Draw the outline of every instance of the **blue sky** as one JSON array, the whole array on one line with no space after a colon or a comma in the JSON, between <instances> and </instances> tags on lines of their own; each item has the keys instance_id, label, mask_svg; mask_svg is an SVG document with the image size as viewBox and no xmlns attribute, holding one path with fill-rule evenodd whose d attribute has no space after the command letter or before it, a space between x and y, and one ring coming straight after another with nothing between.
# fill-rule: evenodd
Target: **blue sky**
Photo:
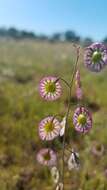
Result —
<instances>
[{"instance_id":1,"label":"blue sky","mask_svg":"<svg viewBox=\"0 0 107 190\"><path fill-rule=\"evenodd\" d=\"M33 31L37 32L50 34L54 32L58 32L64 31L68 29L74 30L79 34L86 37L86 36L90 36L96 40L99 40L103 38L107 35L107 0L0 0L0 26L4 26L8 27L11 26L15 26L21 29L33 30Z\"/></svg>"}]
</instances>

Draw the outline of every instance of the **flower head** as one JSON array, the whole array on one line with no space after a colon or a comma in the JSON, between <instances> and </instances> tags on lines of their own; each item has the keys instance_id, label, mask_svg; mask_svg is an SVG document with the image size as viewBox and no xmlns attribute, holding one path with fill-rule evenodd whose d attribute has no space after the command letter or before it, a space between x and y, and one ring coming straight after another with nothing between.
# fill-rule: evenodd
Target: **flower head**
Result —
<instances>
[{"instance_id":1,"label":"flower head","mask_svg":"<svg viewBox=\"0 0 107 190\"><path fill-rule=\"evenodd\" d=\"M56 154L52 149L48 148L43 148L45 149L41 149L37 154L37 160L40 164L49 166L53 166L56 165L56 161L57 157L56 159Z\"/></svg>"},{"instance_id":2,"label":"flower head","mask_svg":"<svg viewBox=\"0 0 107 190\"><path fill-rule=\"evenodd\" d=\"M51 168L51 175L54 183L57 184L59 180L59 171L58 170L55 166Z\"/></svg>"},{"instance_id":3,"label":"flower head","mask_svg":"<svg viewBox=\"0 0 107 190\"><path fill-rule=\"evenodd\" d=\"M76 96L78 100L81 100L83 96L83 93L82 88L77 88L76 91Z\"/></svg>"},{"instance_id":4,"label":"flower head","mask_svg":"<svg viewBox=\"0 0 107 190\"><path fill-rule=\"evenodd\" d=\"M99 157L103 155L104 151L104 147L103 144L95 142L93 145L92 150L93 155L95 156L99 156Z\"/></svg>"},{"instance_id":5,"label":"flower head","mask_svg":"<svg viewBox=\"0 0 107 190\"><path fill-rule=\"evenodd\" d=\"M80 107L76 108L76 109L73 116L73 123L75 127L76 131L83 133L86 133L91 129L92 125L92 117L90 113L86 108L82 107Z\"/></svg>"},{"instance_id":6,"label":"flower head","mask_svg":"<svg viewBox=\"0 0 107 190\"><path fill-rule=\"evenodd\" d=\"M78 170L80 167L79 155L76 151L75 153L72 149L72 152L68 160L68 169L70 170L74 169Z\"/></svg>"},{"instance_id":7,"label":"flower head","mask_svg":"<svg viewBox=\"0 0 107 190\"><path fill-rule=\"evenodd\" d=\"M76 86L80 88L81 87L81 83L80 74L79 70L77 70L75 76L75 82Z\"/></svg>"},{"instance_id":8,"label":"flower head","mask_svg":"<svg viewBox=\"0 0 107 190\"><path fill-rule=\"evenodd\" d=\"M93 43L93 44L86 48L84 56L84 62L87 68L94 72L101 72L99 71L103 69L106 64L107 66L107 48L101 43Z\"/></svg>"},{"instance_id":9,"label":"flower head","mask_svg":"<svg viewBox=\"0 0 107 190\"><path fill-rule=\"evenodd\" d=\"M61 125L60 136L63 136L65 132L66 121L66 117L64 117L61 122L60 125Z\"/></svg>"},{"instance_id":10,"label":"flower head","mask_svg":"<svg viewBox=\"0 0 107 190\"><path fill-rule=\"evenodd\" d=\"M104 174L107 179L107 167L104 171Z\"/></svg>"},{"instance_id":11,"label":"flower head","mask_svg":"<svg viewBox=\"0 0 107 190\"><path fill-rule=\"evenodd\" d=\"M75 80L76 92L76 96L78 100L81 100L83 96L83 92L81 87L81 83L80 74L79 70L76 71Z\"/></svg>"},{"instance_id":12,"label":"flower head","mask_svg":"<svg viewBox=\"0 0 107 190\"><path fill-rule=\"evenodd\" d=\"M45 100L52 101L58 99L61 95L61 86L59 81L58 78L50 76L48 77L44 77L40 82L39 86L39 90L41 97L45 99Z\"/></svg>"},{"instance_id":13,"label":"flower head","mask_svg":"<svg viewBox=\"0 0 107 190\"><path fill-rule=\"evenodd\" d=\"M52 116L49 116L47 117L40 122L39 127L39 135L42 140L48 140L46 141L52 140L58 136L60 132L60 127L61 129L60 123L57 119Z\"/></svg>"}]
</instances>

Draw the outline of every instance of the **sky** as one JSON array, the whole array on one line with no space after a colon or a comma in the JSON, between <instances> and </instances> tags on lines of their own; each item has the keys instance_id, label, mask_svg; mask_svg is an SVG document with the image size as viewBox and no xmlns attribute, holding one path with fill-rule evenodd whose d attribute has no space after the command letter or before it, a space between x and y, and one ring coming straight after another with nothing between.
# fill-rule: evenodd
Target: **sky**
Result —
<instances>
[{"instance_id":1,"label":"sky","mask_svg":"<svg viewBox=\"0 0 107 190\"><path fill-rule=\"evenodd\" d=\"M80 35L84 37L91 37L95 39L96 40L102 40L106 35L107 37L107 0L0 0L0 27L17 27L18 29L22 29L31 30L37 33L42 33L51 34L55 32L63 32L67 30L72 30L76 31L78 35Z\"/></svg>"}]
</instances>

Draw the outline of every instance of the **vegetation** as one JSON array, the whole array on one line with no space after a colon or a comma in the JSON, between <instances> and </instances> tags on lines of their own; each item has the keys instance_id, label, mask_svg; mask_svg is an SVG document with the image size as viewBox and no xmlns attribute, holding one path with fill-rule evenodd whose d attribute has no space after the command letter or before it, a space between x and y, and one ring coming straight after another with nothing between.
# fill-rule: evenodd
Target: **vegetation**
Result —
<instances>
[{"instance_id":1,"label":"vegetation","mask_svg":"<svg viewBox=\"0 0 107 190\"><path fill-rule=\"evenodd\" d=\"M19 30L13 27L9 28L0 28L0 37L12 38L18 40L25 39L42 40L54 42L62 41L73 42L77 43L81 42L85 45L86 43L86 45L92 41L92 39L91 38L87 38L82 40L82 38L73 31L71 30L67 30L69 31L55 33L49 36L44 34L35 34L34 32L30 31L23 30Z\"/></svg>"},{"instance_id":2,"label":"vegetation","mask_svg":"<svg viewBox=\"0 0 107 190\"><path fill-rule=\"evenodd\" d=\"M0 40L0 131L0 190L37 190L40 188L46 190L52 190L52 181L48 169L40 166L36 160L36 154L41 147L46 147L46 142L45 144L41 142L38 136L38 122L47 115L58 113L64 114L67 107L67 91L65 86L63 86L64 90L63 96L57 101L53 103L43 101L38 94L38 83L43 76L50 75L60 76L69 81L76 55L72 44L67 42L63 43L59 42L55 43L50 43L46 41L35 41L29 39L16 41L16 40L4 38ZM107 142L107 96L107 68L99 74L94 74L82 66L80 67L81 75L84 75L82 82L84 89L85 102L84 102L93 113L94 124L92 129L88 135L81 135L73 130L72 117L72 111L69 119L70 131L67 139L71 142L71 146L76 147L80 154L81 168L79 172L74 171L65 174L66 179L66 190L106 190L107 188ZM75 94L73 89L71 101L72 110L74 110L76 101ZM56 140L50 145L58 150L62 144ZM105 148L100 155L92 151L93 147L99 152L101 152L101 147ZM83 53L83 49L81 47L81 54ZM81 55L81 66L83 61Z\"/></svg>"}]
</instances>

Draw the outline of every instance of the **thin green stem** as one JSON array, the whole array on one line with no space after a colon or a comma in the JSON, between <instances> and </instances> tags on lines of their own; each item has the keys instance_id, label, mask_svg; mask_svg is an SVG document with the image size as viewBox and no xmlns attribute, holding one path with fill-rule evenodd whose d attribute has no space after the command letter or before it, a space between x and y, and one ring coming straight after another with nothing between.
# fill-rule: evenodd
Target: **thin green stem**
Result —
<instances>
[{"instance_id":1,"label":"thin green stem","mask_svg":"<svg viewBox=\"0 0 107 190\"><path fill-rule=\"evenodd\" d=\"M53 122L55 118L60 117L62 116L59 114L55 114L57 115L54 115L51 121L52 122Z\"/></svg>"},{"instance_id":2,"label":"thin green stem","mask_svg":"<svg viewBox=\"0 0 107 190\"><path fill-rule=\"evenodd\" d=\"M58 78L55 82L55 83L60 80L62 80L67 86L67 88L68 86L70 90L70 84L64 79L60 77L58 77Z\"/></svg>"},{"instance_id":3,"label":"thin green stem","mask_svg":"<svg viewBox=\"0 0 107 190\"><path fill-rule=\"evenodd\" d=\"M68 124L68 118L70 110L70 107L71 103L70 105L71 99L71 92L72 88L75 75L77 68L77 66L79 58L79 49L77 49L77 57L74 67L72 76L70 86L69 93L68 108L66 114L66 121L65 132L63 138L63 146L62 161L63 162L62 165L63 163L62 168L63 166L62 171L62 178L63 186L63 190L65 189L64 179L65 175L65 166L64 159L65 151L65 147L66 133L67 128Z\"/></svg>"}]
</instances>

